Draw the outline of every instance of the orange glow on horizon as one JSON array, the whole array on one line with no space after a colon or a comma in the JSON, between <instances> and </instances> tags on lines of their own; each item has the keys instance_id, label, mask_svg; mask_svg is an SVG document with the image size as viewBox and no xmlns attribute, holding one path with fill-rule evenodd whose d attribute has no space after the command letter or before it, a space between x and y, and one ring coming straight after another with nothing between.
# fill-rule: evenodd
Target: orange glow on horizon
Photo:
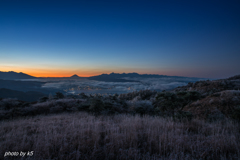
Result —
<instances>
[{"instance_id":1,"label":"orange glow on horizon","mask_svg":"<svg viewBox=\"0 0 240 160\"><path fill-rule=\"evenodd\" d=\"M42 69L44 70L38 69L33 69L35 70L31 69L32 70L26 69L22 69L22 68L20 69L14 69L6 70L2 70L2 72L9 72L11 71L19 73L21 72L25 74L27 74L31 76L38 77L70 77L76 74L80 77L88 77L92 76L99 75L98 73L89 71L80 71L83 73L79 73L79 71L73 72L75 71L71 71L63 70L65 71L54 70L50 70Z\"/></svg>"},{"instance_id":2,"label":"orange glow on horizon","mask_svg":"<svg viewBox=\"0 0 240 160\"><path fill-rule=\"evenodd\" d=\"M155 69L135 68L106 68L84 68L80 69L64 68L59 69L57 68L47 69L49 68L37 68L21 67L6 67L2 66L3 72L10 72L8 71L20 72L36 77L70 77L76 74L80 77L88 77L95 76L103 74L109 74L113 72L116 73L132 73L134 72L140 74L155 74L171 76L177 76L196 77L207 78L211 76L205 75L199 71L196 74L196 71L191 69L177 69L179 70L173 69L166 69L168 68L160 69Z\"/></svg>"},{"instance_id":3,"label":"orange glow on horizon","mask_svg":"<svg viewBox=\"0 0 240 160\"><path fill-rule=\"evenodd\" d=\"M92 70L84 70L78 71L80 70L75 71L69 70L59 70L37 69L32 69L20 68L22 69L12 70L13 69L6 71L6 70L3 72L7 72L12 71L20 73L21 72L27 74L31 76L38 77L46 77L44 78L51 77L70 77L76 74L77 75L80 77L88 77L95 76L103 74L109 74L113 72L116 73L132 73L134 72L140 74L155 74L164 75L169 75L169 76L173 75L175 76L177 74L174 74L175 72L172 73L168 71L163 71L160 73L156 71L139 70L137 71L122 71L120 70L116 71L112 71ZM166 73L168 72L168 74Z\"/></svg>"},{"instance_id":4,"label":"orange glow on horizon","mask_svg":"<svg viewBox=\"0 0 240 160\"><path fill-rule=\"evenodd\" d=\"M72 74L66 73L59 73L61 74L57 73L33 73L29 72L25 74L27 74L35 77L47 77L45 78L50 77L70 77L74 75L75 74L76 74L80 77L90 77L96 75L94 74L78 74L76 73Z\"/></svg>"},{"instance_id":5,"label":"orange glow on horizon","mask_svg":"<svg viewBox=\"0 0 240 160\"><path fill-rule=\"evenodd\" d=\"M157 69L137 68L131 68L126 67L122 68L114 67L97 67L99 68L91 67L74 68L60 67L62 68L53 67L49 68L44 66L39 67L23 66L2 66L0 65L4 72L14 71L19 73L20 72L36 77L70 77L76 74L80 77L88 77L95 76L103 74L109 74L113 72L116 73L132 73L134 72L140 74L158 74L169 75L166 73L170 71L163 69Z\"/></svg>"}]
</instances>

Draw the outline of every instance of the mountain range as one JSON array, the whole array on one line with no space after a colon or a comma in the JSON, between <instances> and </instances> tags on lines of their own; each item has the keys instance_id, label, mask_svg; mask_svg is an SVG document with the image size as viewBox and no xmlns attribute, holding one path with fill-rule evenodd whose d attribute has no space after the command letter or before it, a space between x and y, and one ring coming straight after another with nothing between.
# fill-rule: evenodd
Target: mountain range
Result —
<instances>
[{"instance_id":1,"label":"mountain range","mask_svg":"<svg viewBox=\"0 0 240 160\"><path fill-rule=\"evenodd\" d=\"M112 82L140 82L136 80L130 80L125 78L162 78L166 77L177 78L185 78L187 77L173 76L162 75L152 74L147 74L129 73L121 73L123 74L117 73L112 73L110 74L103 74L95 76L87 77L81 77L76 74L72 75L74 76L66 77L58 77L57 78L68 79L86 79L99 81ZM38 77L31 76L27 74L21 72L19 73L11 71L9 72L1 72L0 70L0 79L10 80L19 79L29 79L42 78L44 77ZM57 77L45 77L44 78L55 78Z\"/></svg>"},{"instance_id":2,"label":"mountain range","mask_svg":"<svg viewBox=\"0 0 240 160\"><path fill-rule=\"evenodd\" d=\"M1 72L0 70L0 98L17 98L21 100L30 101L35 101L37 100L44 95L47 95L63 91L59 88L54 87L56 88L41 87L45 84L48 83L52 83L62 81L74 81L80 79L85 79L97 81L112 82L140 82L142 78L165 78L163 77L170 78L178 78L178 80L176 81L181 81L181 78L187 78L185 77L170 76L162 75L146 74L130 73L125 74L127 73L118 74L120 73L102 74L97 76L87 77L79 77L79 76L75 74L70 77L49 77L45 78L41 77L35 77L21 72L19 73L11 71L9 72ZM189 82L196 81L195 79L189 79Z\"/></svg>"},{"instance_id":3,"label":"mountain range","mask_svg":"<svg viewBox=\"0 0 240 160\"><path fill-rule=\"evenodd\" d=\"M31 76L30 75L20 72L18 73L13 71L5 72L1 72L0 70L0 79L12 80L15 79L33 79L37 77Z\"/></svg>"}]
</instances>

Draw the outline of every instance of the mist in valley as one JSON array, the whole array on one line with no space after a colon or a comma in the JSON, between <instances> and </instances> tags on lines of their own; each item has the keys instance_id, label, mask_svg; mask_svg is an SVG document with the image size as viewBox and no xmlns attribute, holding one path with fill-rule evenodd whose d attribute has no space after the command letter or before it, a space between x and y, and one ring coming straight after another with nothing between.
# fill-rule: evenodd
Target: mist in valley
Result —
<instances>
[{"instance_id":1,"label":"mist in valley","mask_svg":"<svg viewBox=\"0 0 240 160\"><path fill-rule=\"evenodd\" d=\"M43 87L41 88L48 89L57 89L62 91L63 93L68 94L80 94L78 93L93 94L97 93L104 94L113 94L117 93L119 94L123 93L127 93L135 91L146 90L156 90L154 91L170 90L175 88L179 86L183 86L188 84L190 82L194 82L202 79L198 78L181 78L170 77L164 78L127 78L127 77L124 79L129 80L134 80L137 82L111 82L99 81L84 79L77 79L73 80L65 79L57 79L41 80L47 82L41 86Z\"/></svg>"}]
</instances>

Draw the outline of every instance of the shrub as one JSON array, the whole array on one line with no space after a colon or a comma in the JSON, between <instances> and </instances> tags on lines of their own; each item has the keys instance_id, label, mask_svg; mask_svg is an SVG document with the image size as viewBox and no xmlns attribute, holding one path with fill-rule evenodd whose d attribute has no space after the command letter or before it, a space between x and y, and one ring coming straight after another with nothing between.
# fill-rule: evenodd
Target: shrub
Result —
<instances>
[{"instance_id":1,"label":"shrub","mask_svg":"<svg viewBox=\"0 0 240 160\"><path fill-rule=\"evenodd\" d=\"M56 92L55 97L56 99L60 99L64 98L64 95L60 92Z\"/></svg>"},{"instance_id":2,"label":"shrub","mask_svg":"<svg viewBox=\"0 0 240 160\"><path fill-rule=\"evenodd\" d=\"M40 103L45 102L49 99L49 98L45 96L46 97L41 97L39 100Z\"/></svg>"},{"instance_id":3,"label":"shrub","mask_svg":"<svg viewBox=\"0 0 240 160\"><path fill-rule=\"evenodd\" d=\"M0 104L0 107L6 110L9 110L13 108L18 107L20 106L20 102L16 99L6 98L8 99L3 99Z\"/></svg>"},{"instance_id":4,"label":"shrub","mask_svg":"<svg viewBox=\"0 0 240 160\"><path fill-rule=\"evenodd\" d=\"M175 118L179 120L188 120L188 121L192 120L193 116L191 112L185 111L180 111L182 110L175 112L174 118Z\"/></svg>"},{"instance_id":5,"label":"shrub","mask_svg":"<svg viewBox=\"0 0 240 160\"><path fill-rule=\"evenodd\" d=\"M85 103L85 102L81 104L80 103L77 107L77 110L82 111L88 111L89 107L90 107L90 103Z\"/></svg>"},{"instance_id":6,"label":"shrub","mask_svg":"<svg viewBox=\"0 0 240 160\"><path fill-rule=\"evenodd\" d=\"M141 115L148 114L154 114L154 107L152 105L151 101L145 100L131 100L133 101L128 101L127 104L128 104L130 113L137 113Z\"/></svg>"},{"instance_id":7,"label":"shrub","mask_svg":"<svg viewBox=\"0 0 240 160\"><path fill-rule=\"evenodd\" d=\"M153 104L155 109L155 113L163 115L163 114L171 116L183 117L187 115L183 112L182 111L183 107L190 103L199 99L201 99L201 95L199 92L193 91L182 91L180 92L164 92L158 93L155 99L155 101L153 101Z\"/></svg>"},{"instance_id":8,"label":"shrub","mask_svg":"<svg viewBox=\"0 0 240 160\"><path fill-rule=\"evenodd\" d=\"M198 100L201 98L201 94L199 92L195 91L191 91L187 93L184 97L184 99L188 100L190 102Z\"/></svg>"},{"instance_id":9,"label":"shrub","mask_svg":"<svg viewBox=\"0 0 240 160\"><path fill-rule=\"evenodd\" d=\"M141 100L149 100L150 98L155 96L157 92L156 91L148 90L139 90L141 91L136 91L129 93L124 94L120 94L118 97L123 100L131 100L138 96L139 96Z\"/></svg>"},{"instance_id":10,"label":"shrub","mask_svg":"<svg viewBox=\"0 0 240 160\"><path fill-rule=\"evenodd\" d=\"M233 114L232 113L232 118L240 122L240 106L239 106L235 108Z\"/></svg>"},{"instance_id":11,"label":"shrub","mask_svg":"<svg viewBox=\"0 0 240 160\"><path fill-rule=\"evenodd\" d=\"M52 113L59 113L64 111L64 108L61 106L57 105L55 106L50 108L49 112Z\"/></svg>"},{"instance_id":12,"label":"shrub","mask_svg":"<svg viewBox=\"0 0 240 160\"><path fill-rule=\"evenodd\" d=\"M91 101L89 108L89 111L92 112L99 114L100 113L105 109L104 106L104 105L101 99L96 98L92 98Z\"/></svg>"}]
</instances>

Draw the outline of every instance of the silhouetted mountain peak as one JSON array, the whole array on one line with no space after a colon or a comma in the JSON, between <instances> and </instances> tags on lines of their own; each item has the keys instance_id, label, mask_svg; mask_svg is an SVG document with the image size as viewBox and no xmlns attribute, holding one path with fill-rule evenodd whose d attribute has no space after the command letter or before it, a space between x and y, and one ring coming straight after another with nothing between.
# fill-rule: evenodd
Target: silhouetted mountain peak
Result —
<instances>
[{"instance_id":1,"label":"silhouetted mountain peak","mask_svg":"<svg viewBox=\"0 0 240 160\"><path fill-rule=\"evenodd\" d=\"M70 77L72 78L78 78L80 77L76 74L75 74Z\"/></svg>"}]
</instances>

